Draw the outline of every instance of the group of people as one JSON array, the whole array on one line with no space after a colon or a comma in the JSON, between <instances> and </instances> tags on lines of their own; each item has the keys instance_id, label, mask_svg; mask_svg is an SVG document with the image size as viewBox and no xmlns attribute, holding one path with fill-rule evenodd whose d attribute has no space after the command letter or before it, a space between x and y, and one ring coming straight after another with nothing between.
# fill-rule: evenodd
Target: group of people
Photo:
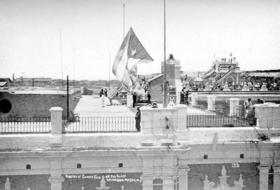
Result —
<instances>
[{"instance_id":1,"label":"group of people","mask_svg":"<svg viewBox=\"0 0 280 190\"><path fill-rule=\"evenodd\" d=\"M101 89L99 95L101 99L101 106L104 107L108 105L110 105L110 101L108 97L108 94L107 89Z\"/></svg>"},{"instance_id":2,"label":"group of people","mask_svg":"<svg viewBox=\"0 0 280 190\"><path fill-rule=\"evenodd\" d=\"M248 120L250 125L255 125L256 123L255 113L255 109L253 101L250 99L252 98L248 98L248 100L244 102L245 118ZM258 100L254 103L259 104L263 104L264 102L264 101L260 99L256 99Z\"/></svg>"},{"instance_id":3,"label":"group of people","mask_svg":"<svg viewBox=\"0 0 280 190\"><path fill-rule=\"evenodd\" d=\"M280 90L280 79L278 78L271 78L255 77L250 77L250 79L247 79L246 82L251 91L257 91L261 89L262 85L266 85L267 90L270 91L276 91Z\"/></svg>"},{"instance_id":4,"label":"group of people","mask_svg":"<svg viewBox=\"0 0 280 190\"><path fill-rule=\"evenodd\" d=\"M184 86L180 93L180 104L187 104L188 106L189 103L189 99L188 101L189 97L189 90L185 89L187 88L185 87Z\"/></svg>"}]
</instances>

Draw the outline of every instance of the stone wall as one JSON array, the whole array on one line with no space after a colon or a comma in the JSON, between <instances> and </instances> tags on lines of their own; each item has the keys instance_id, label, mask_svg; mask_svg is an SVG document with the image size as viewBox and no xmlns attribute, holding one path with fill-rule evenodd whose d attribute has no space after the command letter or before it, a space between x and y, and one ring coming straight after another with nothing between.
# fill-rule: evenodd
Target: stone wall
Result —
<instances>
[{"instance_id":1,"label":"stone wall","mask_svg":"<svg viewBox=\"0 0 280 190\"><path fill-rule=\"evenodd\" d=\"M3 190L5 189L5 185L10 187L11 189L12 190L51 190L51 186L49 182L48 183L49 175L15 175L13 176L0 176L0 189Z\"/></svg>"},{"instance_id":2,"label":"stone wall","mask_svg":"<svg viewBox=\"0 0 280 190\"><path fill-rule=\"evenodd\" d=\"M139 173L104 173L102 174L71 174L63 175L65 180L64 181L62 187L63 185L63 190L73 190L82 189L83 186L85 190L86 189L97 189L98 187L102 187L102 181L104 182L104 186L110 189L122 190L123 185L123 189L132 190L142 190L141 180L140 177L143 174Z\"/></svg>"},{"instance_id":3,"label":"stone wall","mask_svg":"<svg viewBox=\"0 0 280 190\"><path fill-rule=\"evenodd\" d=\"M6 99L10 101L12 106L11 110L7 113L0 113L0 117L46 117L50 116L49 108L54 107L58 106L63 108L63 115L65 118L66 114L66 97L67 99L66 94L15 94L6 92L2 92L0 98L1 99ZM69 106L70 111L74 109L77 104L79 100L80 99L76 98L72 93L69 98Z\"/></svg>"},{"instance_id":4,"label":"stone wall","mask_svg":"<svg viewBox=\"0 0 280 190\"><path fill-rule=\"evenodd\" d=\"M189 182L189 186L188 190L203 190L203 188L206 176L207 174L209 182L212 182L216 184L214 186L218 185L222 182L221 181L220 177L222 176L222 168L224 165L226 172L226 181L228 186L233 187L234 185L234 181L238 181L240 177L241 174L242 176L243 184L244 186L242 190L259 190L259 177L258 164L256 163L235 163L231 164L202 164L190 165L190 170L188 174Z\"/></svg>"}]
</instances>

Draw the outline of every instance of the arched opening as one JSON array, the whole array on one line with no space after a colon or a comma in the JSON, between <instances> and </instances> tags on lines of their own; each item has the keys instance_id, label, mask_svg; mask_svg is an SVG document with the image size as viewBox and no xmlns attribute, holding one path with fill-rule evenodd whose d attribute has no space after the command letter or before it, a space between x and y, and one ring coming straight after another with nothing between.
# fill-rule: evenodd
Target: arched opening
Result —
<instances>
[{"instance_id":1,"label":"arched opening","mask_svg":"<svg viewBox=\"0 0 280 190\"><path fill-rule=\"evenodd\" d=\"M10 111L12 107L12 105L10 101L6 99L2 99L1 101L0 99L0 113L6 113L10 112Z\"/></svg>"}]
</instances>

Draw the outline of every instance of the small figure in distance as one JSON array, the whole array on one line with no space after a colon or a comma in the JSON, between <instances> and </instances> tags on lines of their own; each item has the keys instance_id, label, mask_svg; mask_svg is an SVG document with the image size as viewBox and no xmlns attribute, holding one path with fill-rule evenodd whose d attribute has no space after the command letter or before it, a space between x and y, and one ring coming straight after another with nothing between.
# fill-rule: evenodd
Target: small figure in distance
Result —
<instances>
[{"instance_id":1,"label":"small figure in distance","mask_svg":"<svg viewBox=\"0 0 280 190\"><path fill-rule=\"evenodd\" d=\"M104 95L104 91L102 88L99 94L101 99L101 106L104 107L104 100L105 102L104 98L105 99Z\"/></svg>"}]
</instances>

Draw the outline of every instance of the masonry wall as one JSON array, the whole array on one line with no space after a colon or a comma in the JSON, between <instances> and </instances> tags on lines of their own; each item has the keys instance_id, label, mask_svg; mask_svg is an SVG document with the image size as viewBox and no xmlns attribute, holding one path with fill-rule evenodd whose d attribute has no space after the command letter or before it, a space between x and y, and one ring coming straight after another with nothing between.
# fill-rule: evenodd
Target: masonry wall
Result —
<instances>
[{"instance_id":1,"label":"masonry wall","mask_svg":"<svg viewBox=\"0 0 280 190\"><path fill-rule=\"evenodd\" d=\"M202 164L190 165L190 170L188 176L189 182L188 186L188 190L203 190L204 182L206 174L208 176L208 180L215 183L215 186L221 183L219 178L222 174L221 173L222 167L225 166L227 178L227 183L230 187L234 186L234 181L238 181L241 173L242 177L244 186L243 190L259 190L259 177L258 164L256 163L237 163L237 165L233 164Z\"/></svg>"},{"instance_id":2,"label":"masonry wall","mask_svg":"<svg viewBox=\"0 0 280 190\"><path fill-rule=\"evenodd\" d=\"M66 102L67 104L66 98L66 94L13 94L6 92L2 92L0 98L0 100L5 99L9 100L10 101L12 105L11 110L7 113L0 113L0 117L45 117L50 116L49 108L53 107L62 107L63 109L63 115L65 118L66 114ZM70 111L74 109L77 104L79 100L78 98L74 98L74 95L70 95L69 100Z\"/></svg>"},{"instance_id":3,"label":"masonry wall","mask_svg":"<svg viewBox=\"0 0 280 190\"><path fill-rule=\"evenodd\" d=\"M73 190L82 189L83 186L85 190L86 189L96 189L101 186L99 185L103 177L105 181L105 186L112 190L116 189L117 190L121 190L122 185L124 189L131 190L142 190L142 186L140 176L143 174L139 173L109 173L97 174L91 173L93 174L73 174L63 175L64 179L65 179L63 183L63 190Z\"/></svg>"},{"instance_id":4,"label":"masonry wall","mask_svg":"<svg viewBox=\"0 0 280 190\"><path fill-rule=\"evenodd\" d=\"M5 188L5 184L7 180L7 178L9 178L11 190L28 190L26 189L30 188L30 190L51 190L51 186L48 180L50 176L48 175L15 175L13 176L0 176L0 190L4 190Z\"/></svg>"}]
</instances>

